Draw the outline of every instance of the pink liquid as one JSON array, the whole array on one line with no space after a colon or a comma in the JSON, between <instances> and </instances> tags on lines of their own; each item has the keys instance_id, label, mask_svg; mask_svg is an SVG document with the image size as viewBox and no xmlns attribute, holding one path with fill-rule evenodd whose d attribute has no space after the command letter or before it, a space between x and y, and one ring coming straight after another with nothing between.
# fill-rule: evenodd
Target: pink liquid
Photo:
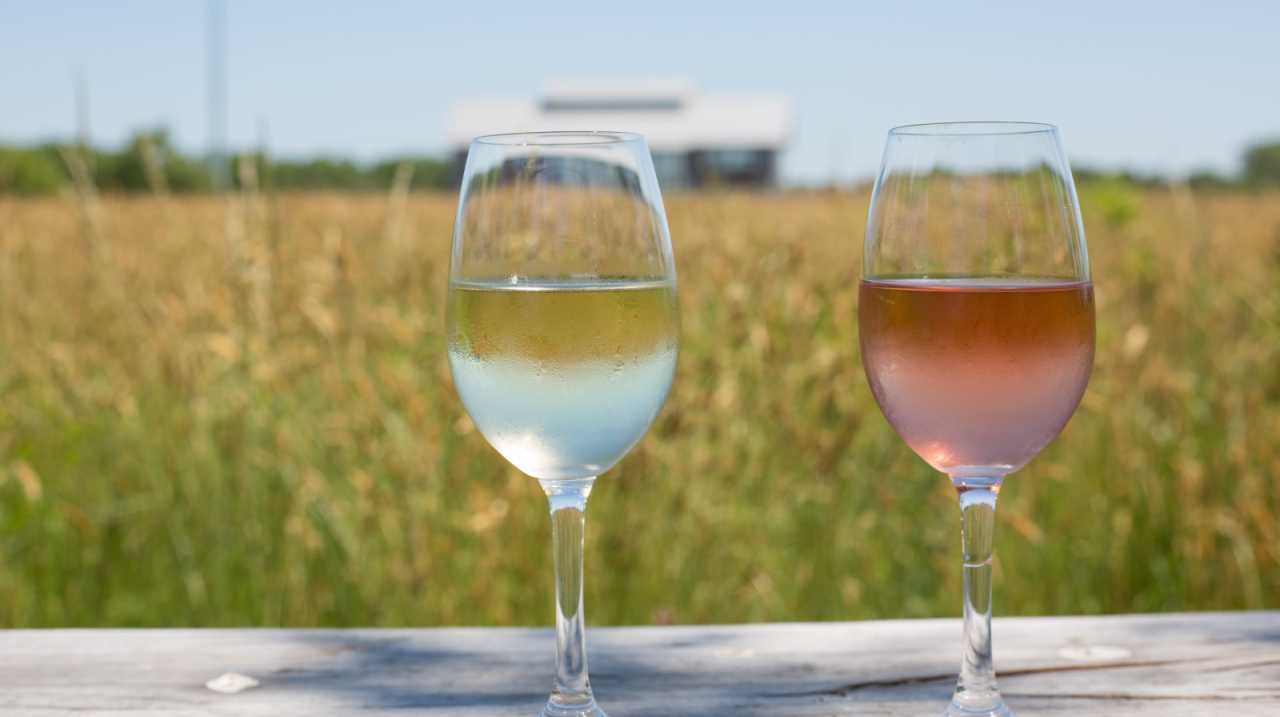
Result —
<instances>
[{"instance_id":1,"label":"pink liquid","mask_svg":"<svg viewBox=\"0 0 1280 717\"><path fill-rule=\"evenodd\" d=\"M1020 279L956 278L868 280L861 283L859 312L862 358L872 391L888 421L913 450L936 469L952 474L1003 474L1023 466L1058 434L1074 411L1087 385L1094 353L1094 309L1091 283L1051 279Z\"/></svg>"}]
</instances>

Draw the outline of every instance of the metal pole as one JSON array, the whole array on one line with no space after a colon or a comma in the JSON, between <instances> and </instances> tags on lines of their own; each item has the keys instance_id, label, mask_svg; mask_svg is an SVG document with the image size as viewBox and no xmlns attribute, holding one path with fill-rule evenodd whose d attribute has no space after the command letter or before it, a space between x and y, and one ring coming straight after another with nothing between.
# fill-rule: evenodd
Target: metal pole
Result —
<instances>
[{"instance_id":1,"label":"metal pole","mask_svg":"<svg viewBox=\"0 0 1280 717\"><path fill-rule=\"evenodd\" d=\"M207 53L208 73L207 82L208 126L208 165L212 188L216 191L224 191L230 187L230 175L227 153L227 79L225 66L226 44L226 15L224 0L208 0Z\"/></svg>"}]
</instances>

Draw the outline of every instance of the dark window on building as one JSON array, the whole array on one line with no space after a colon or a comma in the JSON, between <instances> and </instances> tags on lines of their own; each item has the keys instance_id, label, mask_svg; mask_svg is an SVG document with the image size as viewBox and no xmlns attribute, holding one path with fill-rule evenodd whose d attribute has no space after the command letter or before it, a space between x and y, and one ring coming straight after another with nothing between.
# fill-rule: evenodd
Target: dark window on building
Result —
<instances>
[{"instance_id":1,"label":"dark window on building","mask_svg":"<svg viewBox=\"0 0 1280 717\"><path fill-rule=\"evenodd\" d=\"M655 170L660 186L664 190L670 190L686 188L690 186L690 178L688 161L684 154L670 153L653 153L653 159Z\"/></svg>"}]
</instances>

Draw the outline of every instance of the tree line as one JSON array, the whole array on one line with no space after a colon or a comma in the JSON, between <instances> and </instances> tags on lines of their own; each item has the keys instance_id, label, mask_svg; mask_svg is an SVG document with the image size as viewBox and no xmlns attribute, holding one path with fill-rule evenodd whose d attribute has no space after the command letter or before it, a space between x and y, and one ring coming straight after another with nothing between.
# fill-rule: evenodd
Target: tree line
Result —
<instances>
[{"instance_id":1,"label":"tree line","mask_svg":"<svg viewBox=\"0 0 1280 717\"><path fill-rule=\"evenodd\" d=\"M48 143L25 147L0 144L0 193L33 196L55 193L77 182L91 182L98 191L123 193L158 192L190 193L211 191L216 187L209 163L177 152L164 129L138 132L118 151L66 144ZM260 186L283 190L375 191L388 189L400 171L412 190L452 188L456 178L448 160L422 156L398 157L364 165L342 158L324 157L302 160L273 159L257 152L229 157L229 187L238 188L244 181L256 181ZM1253 144L1244 151L1242 172L1236 177L1208 171L1193 172L1186 180L1193 189L1259 188L1280 185L1280 141ZM1104 172L1079 167L1074 175L1081 183L1102 179L1116 179L1138 186L1167 185L1168 177L1127 172Z\"/></svg>"},{"instance_id":2,"label":"tree line","mask_svg":"<svg viewBox=\"0 0 1280 717\"><path fill-rule=\"evenodd\" d=\"M1193 171L1186 178L1186 182L1192 189L1205 190L1250 188L1254 189L1280 186L1280 141L1267 141L1253 144L1245 149L1242 158L1242 171L1237 175L1227 175L1208 170ZM1073 173L1077 181L1086 182L1105 179L1118 180L1137 186L1152 187L1170 184L1170 179L1165 176L1126 171L1106 172L1085 167L1076 169Z\"/></svg>"},{"instance_id":3,"label":"tree line","mask_svg":"<svg viewBox=\"0 0 1280 717\"><path fill-rule=\"evenodd\" d=\"M78 182L91 182L98 191L117 193L165 192L194 193L213 191L216 183L209 162L177 152L164 129L138 132L117 151L70 144L46 143L30 146L0 145L0 194L35 196L55 193ZM260 153L241 153L228 158L229 187L234 189L249 181L278 190L324 190L363 191L386 190L401 171L411 189L440 189L453 186L452 166L445 160L422 156L399 157L364 164L330 156L295 161L271 158Z\"/></svg>"}]
</instances>

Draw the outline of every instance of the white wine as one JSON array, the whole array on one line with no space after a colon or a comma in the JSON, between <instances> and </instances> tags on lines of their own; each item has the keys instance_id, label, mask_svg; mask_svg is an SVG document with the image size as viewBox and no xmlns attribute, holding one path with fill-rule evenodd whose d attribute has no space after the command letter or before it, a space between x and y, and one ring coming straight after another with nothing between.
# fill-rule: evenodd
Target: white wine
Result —
<instances>
[{"instance_id":1,"label":"white wine","mask_svg":"<svg viewBox=\"0 0 1280 717\"><path fill-rule=\"evenodd\" d=\"M678 322L674 285L667 281L593 279L527 283L451 282L449 289L449 358L456 388L472 419L491 445L521 471L536 478L550 480L588 478L609 470L643 436L665 400L676 365Z\"/></svg>"}]
</instances>

